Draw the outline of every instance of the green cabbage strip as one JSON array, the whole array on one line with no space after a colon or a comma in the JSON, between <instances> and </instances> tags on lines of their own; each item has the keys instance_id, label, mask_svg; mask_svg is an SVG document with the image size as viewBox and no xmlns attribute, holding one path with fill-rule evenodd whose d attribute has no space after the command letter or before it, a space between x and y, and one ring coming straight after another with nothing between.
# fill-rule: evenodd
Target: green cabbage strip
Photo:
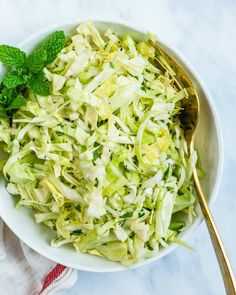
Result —
<instances>
[{"instance_id":1,"label":"green cabbage strip","mask_svg":"<svg viewBox=\"0 0 236 295\"><path fill-rule=\"evenodd\" d=\"M55 61L44 69L47 79L51 85L51 96L42 97L29 92L27 105L15 113L11 124L6 120L1 120L0 131L0 138L9 157L7 161L1 161L1 167L8 182L7 189L11 194L21 196L16 207L24 206L33 208L36 222L45 224L55 231L55 237L51 242L54 247L69 243L79 252L88 252L130 266L146 258L156 255L161 247L167 247L170 242L180 243L177 235L193 222L195 200L191 175L197 159L196 152L188 156L184 134L181 128L178 115L181 109L180 100L186 95L186 91L178 92L170 76L159 69L154 63L155 51L147 42L135 42L130 35L120 39L110 28L102 37L91 21L78 26L76 34L70 38L65 48L60 52Z\"/></svg>"}]
</instances>

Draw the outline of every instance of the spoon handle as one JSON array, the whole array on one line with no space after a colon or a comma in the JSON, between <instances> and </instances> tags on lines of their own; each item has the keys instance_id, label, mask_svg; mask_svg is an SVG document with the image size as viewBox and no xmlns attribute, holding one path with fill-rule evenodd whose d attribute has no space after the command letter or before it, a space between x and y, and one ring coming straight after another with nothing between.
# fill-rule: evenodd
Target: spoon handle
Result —
<instances>
[{"instance_id":1,"label":"spoon handle","mask_svg":"<svg viewBox=\"0 0 236 295\"><path fill-rule=\"evenodd\" d=\"M211 213L205 197L200 184L196 169L195 169L193 173L193 178L195 186L195 189L198 196L198 200L209 232L213 246L215 251L222 275L227 295L235 295L236 293L236 284L233 272L229 262L229 260L226 253L222 242Z\"/></svg>"}]
</instances>

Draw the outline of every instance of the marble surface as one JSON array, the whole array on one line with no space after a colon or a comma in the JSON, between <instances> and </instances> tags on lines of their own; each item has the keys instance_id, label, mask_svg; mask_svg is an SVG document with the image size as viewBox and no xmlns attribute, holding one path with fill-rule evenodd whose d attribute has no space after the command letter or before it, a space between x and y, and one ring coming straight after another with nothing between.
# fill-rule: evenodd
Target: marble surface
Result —
<instances>
[{"instance_id":1,"label":"marble surface","mask_svg":"<svg viewBox=\"0 0 236 295\"><path fill-rule=\"evenodd\" d=\"M235 89L236 67L236 0L184 0L180 1L170 0L135 0L33 0L0 0L0 43L16 44L33 32L49 25L66 21L95 18L118 19L133 22L155 32L177 48L187 57L197 70L206 84L214 99L222 125L224 137L225 159L223 179L217 199L212 209L235 272L236 272L236 234L235 230L236 218L236 194L235 190L236 154L236 127L235 112L236 108ZM116 295L123 293L141 295L164 294L187 295L220 295L225 293L220 273L208 234L205 226L203 223L193 236L189 239L189 243L195 247L195 252L181 247L163 259L141 268L120 273L102 274L80 272L77 284L67 292L61 292L60 295L75 294L88 295L92 294L101 295L111 294Z\"/></svg>"}]
</instances>

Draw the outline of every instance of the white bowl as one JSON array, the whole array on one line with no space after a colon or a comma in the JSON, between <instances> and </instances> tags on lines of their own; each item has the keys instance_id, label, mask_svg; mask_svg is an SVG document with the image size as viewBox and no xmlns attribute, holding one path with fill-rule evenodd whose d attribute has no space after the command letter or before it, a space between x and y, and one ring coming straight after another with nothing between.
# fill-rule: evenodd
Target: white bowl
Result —
<instances>
[{"instance_id":1,"label":"white bowl","mask_svg":"<svg viewBox=\"0 0 236 295\"><path fill-rule=\"evenodd\" d=\"M49 259L67 266L86 271L105 272L109 272L126 270L127 269L118 263L109 261L104 258L98 257L88 254L79 254L71 246L62 246L58 248L54 248L50 246L50 240L54 235L50 229L43 225L36 224L31 210L25 208L17 209L14 208L15 204L14 199L5 189L5 182L1 176L0 185L0 215L12 231L25 243L37 252ZM204 191L210 203L215 199L218 190L222 172L223 155L222 144L223 142L218 117L211 96L196 72L191 65L181 53L167 45L165 41L159 40L160 45L174 58L175 58L188 74L197 89L201 105L201 111L199 124L196 137L196 148L199 154L203 170L206 172L206 176L202 183ZM52 32L56 30L61 29L70 34L79 23L73 23L59 25L44 29L32 35L17 46L28 53ZM145 39L145 30L134 28L131 24L108 21L95 21L96 25L102 32L108 27L110 27L121 36L128 33L138 40ZM159 254L136 265L135 267L147 264L164 256L174 250L178 246L172 243L168 248L160 250ZM180 235L183 240L187 238L200 224L203 218L198 207L197 209L198 215L191 227ZM3 67L0 67L0 75L4 72Z\"/></svg>"}]
</instances>

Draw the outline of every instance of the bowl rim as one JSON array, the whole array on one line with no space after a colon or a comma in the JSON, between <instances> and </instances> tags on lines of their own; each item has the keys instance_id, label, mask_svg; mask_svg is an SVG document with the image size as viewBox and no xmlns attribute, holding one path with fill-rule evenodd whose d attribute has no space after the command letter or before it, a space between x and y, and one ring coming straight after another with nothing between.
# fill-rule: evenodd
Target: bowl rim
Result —
<instances>
[{"instance_id":1,"label":"bowl rim","mask_svg":"<svg viewBox=\"0 0 236 295\"><path fill-rule=\"evenodd\" d=\"M212 112L216 130L216 136L218 140L219 157L216 178L209 202L210 207L215 200L220 187L223 171L223 162L224 158L222 129L220 123L219 117L213 100L206 86L200 77L200 76L196 70L184 55L177 49L162 38L158 37L158 41L173 52L182 63L187 67L199 84L206 97L208 103ZM129 270L121 265L104 269L100 267L86 267L71 263L67 263L58 257L54 257L50 254L48 254L46 250L39 247L33 242L25 237L24 234L18 234L14 228L14 223L3 216L1 208L0 209L0 215L4 221L14 234L33 250L52 261L80 270L94 272L113 272ZM77 20L50 25L31 34L16 46L20 48L23 47L42 34L62 28L68 27L72 28L84 21L88 21L90 19L82 19L78 18ZM124 21L119 19L107 19L93 18L92 21L109 25L113 24L114 25L123 26L142 34L146 34L147 30L131 22ZM147 259L130 268L133 269L146 265L157 260L175 250L179 245L172 243L155 256ZM181 239L185 240L199 227L203 220L202 214L199 214L192 225L181 235Z\"/></svg>"}]
</instances>

